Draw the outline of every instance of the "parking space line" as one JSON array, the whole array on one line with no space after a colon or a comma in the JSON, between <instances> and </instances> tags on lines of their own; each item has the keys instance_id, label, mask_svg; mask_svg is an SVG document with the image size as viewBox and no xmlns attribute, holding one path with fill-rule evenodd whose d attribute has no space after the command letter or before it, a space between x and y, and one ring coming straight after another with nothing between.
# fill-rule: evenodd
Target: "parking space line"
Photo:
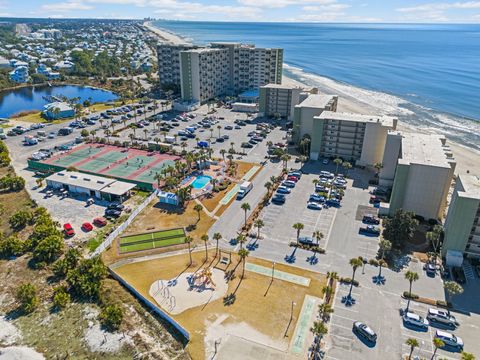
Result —
<instances>
[{"instance_id":1,"label":"parking space line","mask_svg":"<svg viewBox=\"0 0 480 360\"><path fill-rule=\"evenodd\" d=\"M359 313L359 311L347 308L345 306L340 308L337 307L337 309L339 309L355 313ZM344 305L340 303L339 305Z\"/></svg>"},{"instance_id":2,"label":"parking space line","mask_svg":"<svg viewBox=\"0 0 480 360\"><path fill-rule=\"evenodd\" d=\"M341 338L343 339L352 341L353 339L353 337L347 337L335 334L330 334L332 333L328 334L332 337L336 337Z\"/></svg>"},{"instance_id":3,"label":"parking space line","mask_svg":"<svg viewBox=\"0 0 480 360\"><path fill-rule=\"evenodd\" d=\"M349 318L342 316L341 316L337 314L333 313L332 316L333 318L333 316L336 317L346 320L351 321L356 321L353 319Z\"/></svg>"},{"instance_id":4,"label":"parking space line","mask_svg":"<svg viewBox=\"0 0 480 360\"><path fill-rule=\"evenodd\" d=\"M342 328L348 330L352 330L352 328L351 327L347 327L342 325L332 323L330 327L335 327Z\"/></svg>"}]
</instances>

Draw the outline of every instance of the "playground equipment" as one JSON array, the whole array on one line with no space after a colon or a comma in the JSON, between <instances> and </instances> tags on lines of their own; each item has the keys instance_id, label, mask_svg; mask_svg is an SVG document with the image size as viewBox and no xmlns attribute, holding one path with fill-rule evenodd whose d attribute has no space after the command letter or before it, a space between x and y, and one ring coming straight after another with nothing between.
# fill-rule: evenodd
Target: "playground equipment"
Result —
<instances>
[{"instance_id":1,"label":"playground equipment","mask_svg":"<svg viewBox=\"0 0 480 360\"><path fill-rule=\"evenodd\" d=\"M201 286L203 287L210 284L215 288L216 286L212 278L212 270L209 268L204 268L197 273L192 275L192 281L193 285L197 286Z\"/></svg>"}]
</instances>

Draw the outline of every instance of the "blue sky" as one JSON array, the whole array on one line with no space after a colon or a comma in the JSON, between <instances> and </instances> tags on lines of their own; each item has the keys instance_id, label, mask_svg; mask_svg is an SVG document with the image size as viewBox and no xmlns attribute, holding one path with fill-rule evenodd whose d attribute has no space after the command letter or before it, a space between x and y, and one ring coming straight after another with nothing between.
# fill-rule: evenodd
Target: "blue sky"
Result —
<instances>
[{"instance_id":1,"label":"blue sky","mask_svg":"<svg viewBox=\"0 0 480 360\"><path fill-rule=\"evenodd\" d=\"M65 17L128 18L142 18L147 17L184 20L249 21L286 21L309 22L416 22L439 23L480 23L480 1L444 0L333 0L144 0L0 0L0 16L29 17Z\"/></svg>"}]
</instances>

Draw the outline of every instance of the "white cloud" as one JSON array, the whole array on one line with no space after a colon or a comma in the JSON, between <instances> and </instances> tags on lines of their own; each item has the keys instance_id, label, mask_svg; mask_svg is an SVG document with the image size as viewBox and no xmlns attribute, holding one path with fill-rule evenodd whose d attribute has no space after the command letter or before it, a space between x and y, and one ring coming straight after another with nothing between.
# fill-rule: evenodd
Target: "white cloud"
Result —
<instances>
[{"instance_id":1,"label":"white cloud","mask_svg":"<svg viewBox=\"0 0 480 360\"><path fill-rule=\"evenodd\" d=\"M405 7L396 9L396 11L403 12L424 12L441 11L451 9L475 9L480 8L480 1L470 1L466 2L444 3L429 3L411 7Z\"/></svg>"},{"instance_id":2,"label":"white cloud","mask_svg":"<svg viewBox=\"0 0 480 360\"><path fill-rule=\"evenodd\" d=\"M216 5L208 5L196 2L185 2L173 0L150 0L149 5L159 8L153 12L167 16L167 15L175 19L192 19L197 17L194 15L203 14L211 15L211 18L218 18L218 15L221 15L221 18L235 18L240 19L247 18L252 19L260 17L261 12L259 8L244 6Z\"/></svg>"},{"instance_id":3,"label":"white cloud","mask_svg":"<svg viewBox=\"0 0 480 360\"><path fill-rule=\"evenodd\" d=\"M287 6L294 5L298 6L310 4L315 5L324 5L333 4L337 2L336 0L238 0L238 2L242 4L247 6L267 8L282 8Z\"/></svg>"},{"instance_id":4,"label":"white cloud","mask_svg":"<svg viewBox=\"0 0 480 360\"><path fill-rule=\"evenodd\" d=\"M305 6L301 9L308 12L333 11L336 11L346 9L351 7L351 5L345 4L336 3L334 4L315 6Z\"/></svg>"},{"instance_id":5,"label":"white cloud","mask_svg":"<svg viewBox=\"0 0 480 360\"><path fill-rule=\"evenodd\" d=\"M46 11L57 12L61 13L64 12L74 11L81 10L89 10L93 9L93 7L82 2L73 0L72 1L68 1L59 3L43 4L41 8Z\"/></svg>"}]
</instances>

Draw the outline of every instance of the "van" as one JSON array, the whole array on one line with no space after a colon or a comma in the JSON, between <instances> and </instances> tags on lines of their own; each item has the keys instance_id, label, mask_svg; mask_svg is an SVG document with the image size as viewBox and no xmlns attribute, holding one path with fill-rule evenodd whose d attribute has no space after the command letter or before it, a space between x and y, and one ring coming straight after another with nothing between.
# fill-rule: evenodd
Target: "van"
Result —
<instances>
[{"instance_id":1,"label":"van","mask_svg":"<svg viewBox=\"0 0 480 360\"><path fill-rule=\"evenodd\" d=\"M58 130L58 135L66 136L67 135L71 134L73 131L73 129L69 127L65 127L67 128L62 128Z\"/></svg>"},{"instance_id":2,"label":"van","mask_svg":"<svg viewBox=\"0 0 480 360\"><path fill-rule=\"evenodd\" d=\"M37 136L40 137L45 137L47 136L45 131L37 131Z\"/></svg>"}]
</instances>

